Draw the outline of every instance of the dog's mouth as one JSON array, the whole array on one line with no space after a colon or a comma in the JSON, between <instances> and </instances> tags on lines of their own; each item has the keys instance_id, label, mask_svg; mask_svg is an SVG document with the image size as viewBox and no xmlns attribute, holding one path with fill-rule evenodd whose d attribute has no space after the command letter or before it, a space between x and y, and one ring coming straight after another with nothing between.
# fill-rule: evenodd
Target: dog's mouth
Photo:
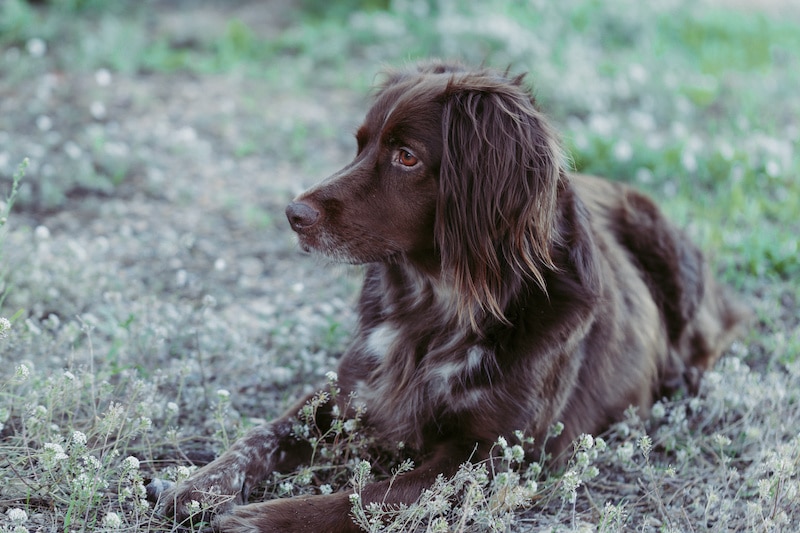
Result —
<instances>
[{"instance_id":1,"label":"dog's mouth","mask_svg":"<svg viewBox=\"0 0 800 533\"><path fill-rule=\"evenodd\" d=\"M392 251L368 246L360 247L356 244L345 240L344 242L320 228L295 231L298 238L298 245L303 252L329 260L336 263L359 265L378 262L394 262L403 254L398 251Z\"/></svg>"},{"instance_id":2,"label":"dog's mouth","mask_svg":"<svg viewBox=\"0 0 800 533\"><path fill-rule=\"evenodd\" d=\"M333 261L344 263L357 264L363 262L354 258L345 247L343 247L317 225L306 227L299 227L292 223L292 228L297 236L299 248L305 253L319 256L323 256Z\"/></svg>"},{"instance_id":3,"label":"dog's mouth","mask_svg":"<svg viewBox=\"0 0 800 533\"><path fill-rule=\"evenodd\" d=\"M296 236L299 247L303 252L316 254L329 255L329 251L326 246L322 246L315 232L293 228Z\"/></svg>"}]
</instances>

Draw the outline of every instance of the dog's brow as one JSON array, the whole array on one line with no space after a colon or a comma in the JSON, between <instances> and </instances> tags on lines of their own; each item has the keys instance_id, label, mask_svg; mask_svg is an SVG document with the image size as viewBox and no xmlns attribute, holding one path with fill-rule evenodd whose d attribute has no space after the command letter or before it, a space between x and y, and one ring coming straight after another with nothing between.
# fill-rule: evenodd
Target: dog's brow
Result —
<instances>
[{"instance_id":1,"label":"dog's brow","mask_svg":"<svg viewBox=\"0 0 800 533\"><path fill-rule=\"evenodd\" d=\"M402 110L402 105L406 103L406 100L397 98L393 103L391 107L386 114L381 129L380 136L381 140L387 139L390 144L395 137L395 132L399 129L401 129L400 126L408 123L408 118L405 113L399 113L399 117L395 117L395 113L400 107Z\"/></svg>"}]
</instances>

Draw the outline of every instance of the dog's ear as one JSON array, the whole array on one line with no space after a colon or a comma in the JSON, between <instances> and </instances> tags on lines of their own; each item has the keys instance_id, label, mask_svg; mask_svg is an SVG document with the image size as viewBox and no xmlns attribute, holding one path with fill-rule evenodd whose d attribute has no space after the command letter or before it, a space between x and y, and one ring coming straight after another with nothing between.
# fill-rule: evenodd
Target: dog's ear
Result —
<instances>
[{"instance_id":1,"label":"dog's ear","mask_svg":"<svg viewBox=\"0 0 800 533\"><path fill-rule=\"evenodd\" d=\"M477 317L486 313L505 323L504 309L510 294L526 281L533 281L546 291L542 270L554 267L550 255L554 232L557 192L563 173L562 153L554 136L523 85L521 77L510 80L490 75L471 77L467 75L452 77L443 97L443 149L436 219L436 241L441 255L444 275L452 276L460 297L459 313L476 326Z\"/></svg>"}]
</instances>

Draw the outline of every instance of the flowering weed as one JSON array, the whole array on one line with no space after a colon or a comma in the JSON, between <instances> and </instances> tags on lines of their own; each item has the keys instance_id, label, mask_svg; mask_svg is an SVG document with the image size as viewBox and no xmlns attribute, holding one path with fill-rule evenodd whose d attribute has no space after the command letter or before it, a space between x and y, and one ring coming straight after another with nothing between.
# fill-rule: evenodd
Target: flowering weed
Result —
<instances>
[{"instance_id":1,"label":"flowering weed","mask_svg":"<svg viewBox=\"0 0 800 533\"><path fill-rule=\"evenodd\" d=\"M698 530L793 531L800 528L800 401L799 181L797 149L800 30L797 17L679 0L660 2L567 0L563 2L412 0L370 3L376 9L349 11L318 3L323 16L280 12L283 2L258 4L270 16L248 18L225 2L206 5L221 28L159 2L155 19L127 2L33 2L0 1L0 182L6 195L0 214L0 532L176 530L178 526L153 515L142 490L149 477L183 478L227 447L248 427L278 415L294 397L328 386L299 413L294 431L313 451L311 463L274 477L252 496L258 499L353 490L352 515L367 531L694 531ZM520 434L496 440L492 462L465 463L452 478L439 478L413 506L394 508L361 502L358 490L371 479L394 480L414 467L403 444L379 451L363 427L364 412L356 397L323 428L314 416L321 403L339 394L333 369L352 325L351 302L360 276L299 257L282 221L285 202L306 183L348 158L354 146L334 133L347 128L378 65L434 55L453 56L529 73L541 106L558 124L576 170L633 183L649 192L711 257L710 264L755 310L754 329L706 375L698 398L660 398L649 414L630 412L604 435L580 436L562 466L520 460L543 447ZM266 106L255 94L271 95Z\"/></svg>"}]
</instances>

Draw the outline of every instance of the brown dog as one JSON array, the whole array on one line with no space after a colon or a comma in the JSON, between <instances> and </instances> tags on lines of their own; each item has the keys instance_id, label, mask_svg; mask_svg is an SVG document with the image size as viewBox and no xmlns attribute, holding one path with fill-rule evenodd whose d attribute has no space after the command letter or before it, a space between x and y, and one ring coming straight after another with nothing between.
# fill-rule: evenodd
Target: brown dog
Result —
<instances>
[{"instance_id":1,"label":"brown dog","mask_svg":"<svg viewBox=\"0 0 800 533\"><path fill-rule=\"evenodd\" d=\"M368 264L354 341L341 360L338 375L345 400L351 391L367 406L365 425L387 446L402 440L417 454L419 467L393 481L371 483L362 493L363 502L410 503L441 474L452 475L463 461L484 459L499 435L515 443L514 431L521 429L541 443L554 422L563 421L564 433L547 443L547 451L556 457L581 433L598 434L633 404L645 417L654 399L677 389L696 391L701 374L720 357L745 315L711 277L700 252L664 218L652 201L627 187L594 178L568 175L555 137L520 78L485 69L470 70L458 65L432 63L389 73L357 135L358 149L354 162L291 202L286 214L303 247L349 263ZM250 431L225 454L161 497L162 511L186 518L190 499L219 505L217 524L222 531L358 531L351 519L348 493L282 499L245 505L250 488L275 470L284 471L306 460L310 449L290 435L296 407L280 419ZM321 428L333 405L325 405L317 412Z\"/></svg>"}]
</instances>

